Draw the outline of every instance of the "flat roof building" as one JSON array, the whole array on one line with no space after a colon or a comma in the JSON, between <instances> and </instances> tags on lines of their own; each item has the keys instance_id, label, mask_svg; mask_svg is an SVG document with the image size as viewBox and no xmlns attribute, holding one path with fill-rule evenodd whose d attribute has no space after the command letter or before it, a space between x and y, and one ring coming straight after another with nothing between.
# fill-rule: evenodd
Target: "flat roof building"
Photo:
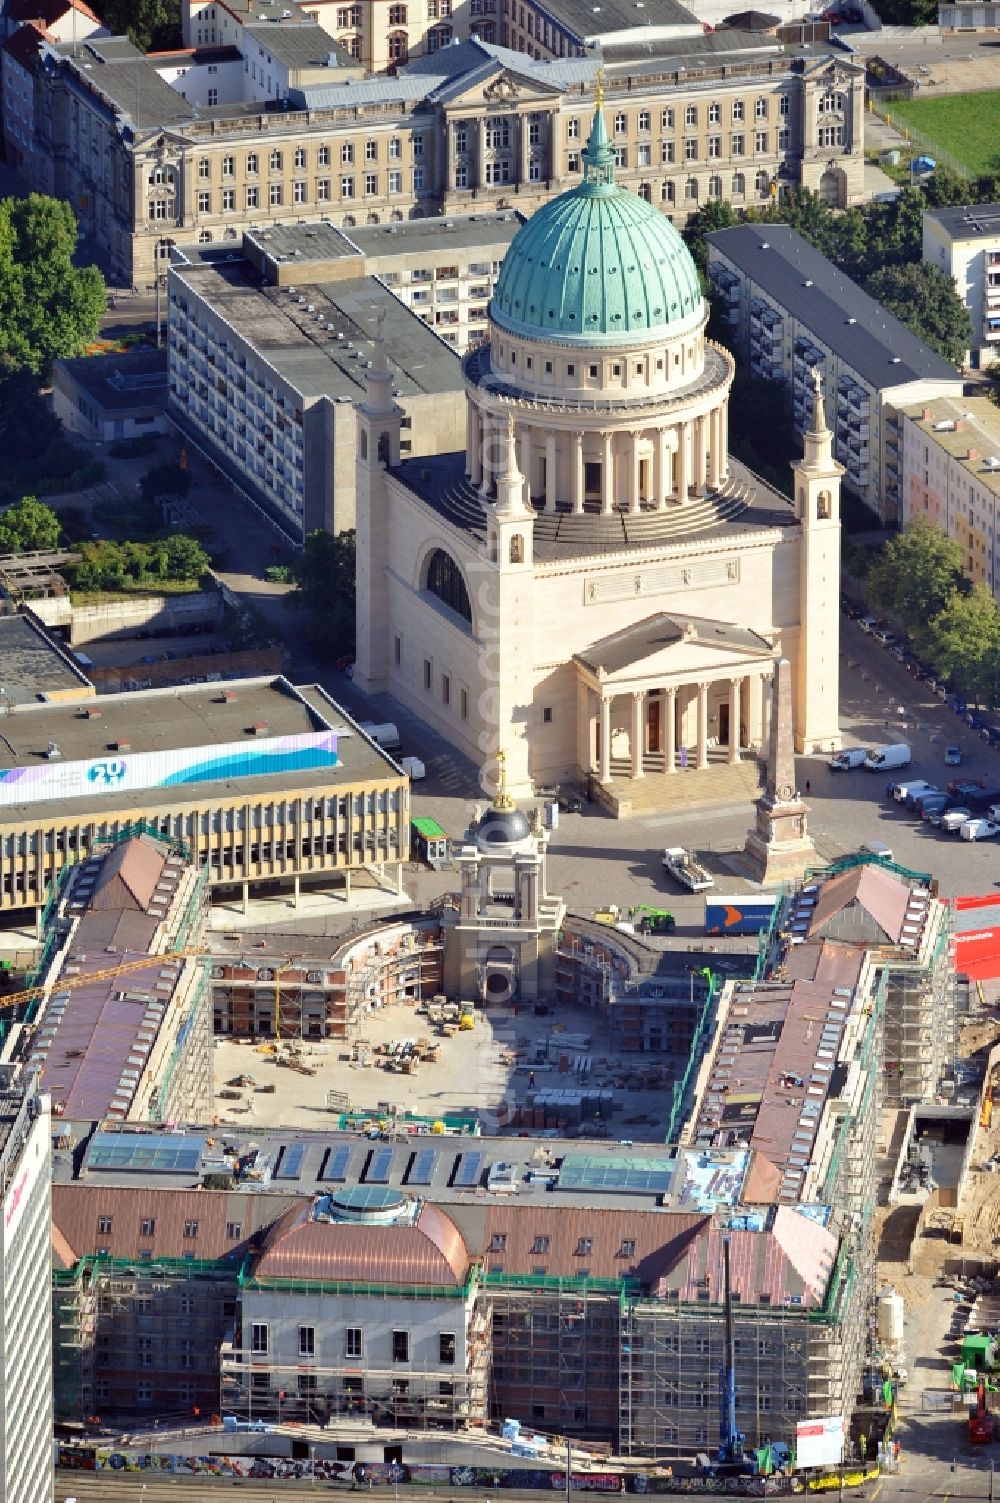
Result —
<instances>
[{"instance_id":1,"label":"flat roof building","mask_svg":"<svg viewBox=\"0 0 1000 1503\"><path fill-rule=\"evenodd\" d=\"M243 496L297 547L311 530L344 531L355 526L356 401L364 397L366 372L376 331L383 329L395 396L405 413L407 451L416 456L433 451L441 435L456 431L464 420L461 368L453 350L376 278L365 274L363 258L343 236L328 227L298 227L247 237L258 264L282 269L281 281L265 281L253 258L231 257L170 266L168 323L170 414L178 429L219 465Z\"/></svg>"},{"instance_id":2,"label":"flat roof building","mask_svg":"<svg viewBox=\"0 0 1000 1503\"><path fill-rule=\"evenodd\" d=\"M78 701L93 695L95 690L82 668L62 645L50 636L30 614L0 615L0 707L41 702L52 704L64 700Z\"/></svg>"},{"instance_id":3,"label":"flat roof building","mask_svg":"<svg viewBox=\"0 0 1000 1503\"><path fill-rule=\"evenodd\" d=\"M983 583L1000 599L1000 411L986 395L956 398L940 398L902 408L902 524L919 515L930 519L961 546L963 571L973 583Z\"/></svg>"},{"instance_id":4,"label":"flat roof building","mask_svg":"<svg viewBox=\"0 0 1000 1503\"><path fill-rule=\"evenodd\" d=\"M972 369L986 369L1000 360L1000 203L948 207L924 211L923 219L922 257L926 263L936 266L952 278L959 296L969 312L972 327L967 362ZM942 10L959 10L964 14L984 9L969 2L956 6L941 6Z\"/></svg>"},{"instance_id":5,"label":"flat roof building","mask_svg":"<svg viewBox=\"0 0 1000 1503\"><path fill-rule=\"evenodd\" d=\"M821 370L827 414L834 428L834 455L845 467L844 483L885 521L897 521L900 507L899 406L937 396L962 396L963 382L958 372L789 226L744 224L708 235L708 275L723 301L740 360L753 375L786 383L796 429L802 433L812 419L812 370Z\"/></svg>"},{"instance_id":6,"label":"flat roof building","mask_svg":"<svg viewBox=\"0 0 1000 1503\"><path fill-rule=\"evenodd\" d=\"M248 894L263 881L284 883L297 894L300 882L327 884L333 875L388 865L398 875L409 846L409 786L407 777L320 688L297 689L279 677L237 680L196 687L134 691L74 705L16 706L5 718L0 757L0 911L44 905L52 885L68 875L66 864L91 855L101 843L138 824L187 848L197 865L207 864L212 890Z\"/></svg>"},{"instance_id":7,"label":"flat roof building","mask_svg":"<svg viewBox=\"0 0 1000 1503\"><path fill-rule=\"evenodd\" d=\"M168 385L166 350L146 350L53 361L52 373L53 411L69 431L96 442L113 442L149 434L167 433L170 429L166 414Z\"/></svg>"}]
</instances>

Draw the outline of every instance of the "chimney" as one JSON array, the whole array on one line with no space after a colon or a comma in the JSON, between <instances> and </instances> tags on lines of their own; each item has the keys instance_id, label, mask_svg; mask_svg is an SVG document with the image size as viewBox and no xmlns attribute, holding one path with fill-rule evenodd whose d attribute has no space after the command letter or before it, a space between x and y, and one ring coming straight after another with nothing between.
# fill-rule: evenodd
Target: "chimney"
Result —
<instances>
[{"instance_id":1,"label":"chimney","mask_svg":"<svg viewBox=\"0 0 1000 1503\"><path fill-rule=\"evenodd\" d=\"M925 407L922 412L922 421L927 422L932 422L933 416L931 409Z\"/></svg>"},{"instance_id":2,"label":"chimney","mask_svg":"<svg viewBox=\"0 0 1000 1503\"><path fill-rule=\"evenodd\" d=\"M268 736L270 728L268 722L253 722L247 729L247 734L255 736Z\"/></svg>"},{"instance_id":3,"label":"chimney","mask_svg":"<svg viewBox=\"0 0 1000 1503\"><path fill-rule=\"evenodd\" d=\"M979 457L978 451L970 447L967 454L967 462L974 462L978 461Z\"/></svg>"},{"instance_id":4,"label":"chimney","mask_svg":"<svg viewBox=\"0 0 1000 1503\"><path fill-rule=\"evenodd\" d=\"M954 423L954 432L960 432L964 430L964 423L962 419L956 419Z\"/></svg>"}]
</instances>

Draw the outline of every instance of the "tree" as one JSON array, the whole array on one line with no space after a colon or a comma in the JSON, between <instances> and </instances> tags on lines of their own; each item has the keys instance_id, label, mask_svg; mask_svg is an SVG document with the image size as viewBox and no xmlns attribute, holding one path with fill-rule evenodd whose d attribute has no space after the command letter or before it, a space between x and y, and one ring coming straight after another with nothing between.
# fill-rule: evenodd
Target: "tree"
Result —
<instances>
[{"instance_id":1,"label":"tree","mask_svg":"<svg viewBox=\"0 0 1000 1503\"><path fill-rule=\"evenodd\" d=\"M0 362L12 369L27 369L38 375L47 369L53 359L80 354L97 333L106 305L105 283L95 266L76 267L73 260L77 245L77 223L68 203L33 193L26 198L0 199Z\"/></svg>"},{"instance_id":2,"label":"tree","mask_svg":"<svg viewBox=\"0 0 1000 1503\"><path fill-rule=\"evenodd\" d=\"M967 592L953 590L947 598L942 609L931 619L928 632L930 656L942 676L953 677L968 695L976 700L995 704L999 687L997 666L1000 661L1000 610L990 590L984 584L976 584Z\"/></svg>"},{"instance_id":3,"label":"tree","mask_svg":"<svg viewBox=\"0 0 1000 1503\"><path fill-rule=\"evenodd\" d=\"M205 574L210 565L209 555L199 541L189 536L182 534L172 534L164 542L166 577L172 579L198 580Z\"/></svg>"},{"instance_id":4,"label":"tree","mask_svg":"<svg viewBox=\"0 0 1000 1503\"><path fill-rule=\"evenodd\" d=\"M10 553L34 551L52 551L58 547L61 534L61 526L58 514L32 496L26 496L21 500L12 504L0 516L0 551Z\"/></svg>"},{"instance_id":5,"label":"tree","mask_svg":"<svg viewBox=\"0 0 1000 1503\"><path fill-rule=\"evenodd\" d=\"M313 645L332 654L347 655L354 651L356 634L355 607L356 540L354 530L334 535L319 530L307 534L304 547L295 564L297 587L288 597L289 605L305 612L307 633Z\"/></svg>"},{"instance_id":6,"label":"tree","mask_svg":"<svg viewBox=\"0 0 1000 1503\"><path fill-rule=\"evenodd\" d=\"M949 167L938 165L921 186L927 203L931 207L946 207L966 204L970 202L970 181Z\"/></svg>"},{"instance_id":7,"label":"tree","mask_svg":"<svg viewBox=\"0 0 1000 1503\"><path fill-rule=\"evenodd\" d=\"M153 504L160 498L166 496L186 496L191 486L191 477L189 472L176 463L168 462L153 466L145 473L139 483L142 497L147 504Z\"/></svg>"},{"instance_id":8,"label":"tree","mask_svg":"<svg viewBox=\"0 0 1000 1503\"><path fill-rule=\"evenodd\" d=\"M939 268L922 261L904 266L888 266L870 276L866 285L868 293L897 317L947 360L956 366L962 363L971 340L971 322L969 312L958 295L952 279Z\"/></svg>"},{"instance_id":9,"label":"tree","mask_svg":"<svg viewBox=\"0 0 1000 1503\"><path fill-rule=\"evenodd\" d=\"M940 613L953 593L961 586L962 547L928 519L917 516L895 537L889 541L872 563L868 573L868 590L873 602L895 612L909 630L921 641L926 640L927 624Z\"/></svg>"},{"instance_id":10,"label":"tree","mask_svg":"<svg viewBox=\"0 0 1000 1503\"><path fill-rule=\"evenodd\" d=\"M682 233L690 253L702 275L706 273L708 256L706 238L709 233L737 225L741 221L728 200L711 200L690 216Z\"/></svg>"},{"instance_id":11,"label":"tree","mask_svg":"<svg viewBox=\"0 0 1000 1503\"><path fill-rule=\"evenodd\" d=\"M167 50L181 44L181 20L179 0L100 0L95 7L104 25L116 35L125 34L140 51Z\"/></svg>"}]
</instances>

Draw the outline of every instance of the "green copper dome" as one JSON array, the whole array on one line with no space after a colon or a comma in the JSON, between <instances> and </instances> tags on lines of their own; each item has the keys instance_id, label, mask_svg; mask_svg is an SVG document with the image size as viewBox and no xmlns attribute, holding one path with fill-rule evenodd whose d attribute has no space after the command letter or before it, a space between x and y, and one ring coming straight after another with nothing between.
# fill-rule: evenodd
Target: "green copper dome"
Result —
<instances>
[{"instance_id":1,"label":"green copper dome","mask_svg":"<svg viewBox=\"0 0 1000 1503\"><path fill-rule=\"evenodd\" d=\"M687 319L703 307L698 271L680 235L667 218L640 197L615 183L613 154L599 104L584 155L584 179L580 186L541 206L516 235L505 257L490 307L491 318L502 330L529 337L569 338L586 345L630 344Z\"/></svg>"}]
</instances>

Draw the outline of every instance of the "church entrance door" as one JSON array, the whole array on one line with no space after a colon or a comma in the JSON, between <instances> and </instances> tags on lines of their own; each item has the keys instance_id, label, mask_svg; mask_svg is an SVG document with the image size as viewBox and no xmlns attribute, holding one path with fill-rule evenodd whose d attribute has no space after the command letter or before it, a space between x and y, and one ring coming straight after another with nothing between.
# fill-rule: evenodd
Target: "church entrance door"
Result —
<instances>
[{"instance_id":1,"label":"church entrance door","mask_svg":"<svg viewBox=\"0 0 1000 1503\"><path fill-rule=\"evenodd\" d=\"M644 501L649 500L650 488L650 462L648 458L641 458L639 462L639 491L640 499Z\"/></svg>"},{"instance_id":2,"label":"church entrance door","mask_svg":"<svg viewBox=\"0 0 1000 1503\"><path fill-rule=\"evenodd\" d=\"M647 750L651 753L656 753L661 750L660 737L660 725L661 719L660 710L661 702L660 698L650 695L647 700Z\"/></svg>"},{"instance_id":3,"label":"church entrance door","mask_svg":"<svg viewBox=\"0 0 1000 1503\"><path fill-rule=\"evenodd\" d=\"M601 480L602 466L601 462L586 461L584 465L584 483L585 499L599 499L601 494Z\"/></svg>"},{"instance_id":4,"label":"church entrance door","mask_svg":"<svg viewBox=\"0 0 1000 1503\"><path fill-rule=\"evenodd\" d=\"M721 703L718 710L719 716L719 744L730 745L730 706L726 703Z\"/></svg>"}]
</instances>

